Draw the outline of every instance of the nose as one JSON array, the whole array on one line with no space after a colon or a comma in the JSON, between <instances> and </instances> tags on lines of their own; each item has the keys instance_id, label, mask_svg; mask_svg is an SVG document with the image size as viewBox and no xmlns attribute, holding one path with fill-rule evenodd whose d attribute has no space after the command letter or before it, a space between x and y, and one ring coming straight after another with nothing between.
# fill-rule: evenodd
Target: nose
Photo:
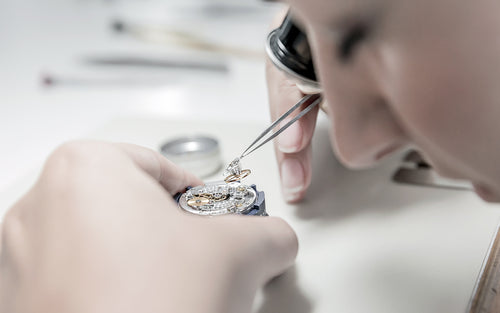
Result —
<instances>
[{"instance_id":1,"label":"nose","mask_svg":"<svg viewBox=\"0 0 500 313\"><path fill-rule=\"evenodd\" d=\"M318 41L313 34L312 42L316 68L326 101L329 116L332 123L330 138L336 153L342 163L351 168L364 168L372 165L384 157L407 143L407 138L397 118L386 101L378 78L376 56L371 55L368 49L359 49L358 53L346 63L336 58L335 44L324 40Z\"/></svg>"},{"instance_id":2,"label":"nose","mask_svg":"<svg viewBox=\"0 0 500 313\"><path fill-rule=\"evenodd\" d=\"M330 138L337 155L342 163L351 168L364 168L369 167L376 163L386 156L405 145L407 141L402 130L395 121L390 111L384 101L379 98L371 99L360 99L355 96L347 96L345 89L342 93L330 92L326 96L328 103L329 111L331 114L332 124Z\"/></svg>"}]
</instances>

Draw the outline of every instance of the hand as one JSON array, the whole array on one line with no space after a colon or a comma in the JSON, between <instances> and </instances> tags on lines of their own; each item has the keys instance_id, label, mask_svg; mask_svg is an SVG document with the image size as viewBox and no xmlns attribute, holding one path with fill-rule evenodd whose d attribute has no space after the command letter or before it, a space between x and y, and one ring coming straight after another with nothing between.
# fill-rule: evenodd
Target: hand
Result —
<instances>
[{"instance_id":1,"label":"hand","mask_svg":"<svg viewBox=\"0 0 500 313\"><path fill-rule=\"evenodd\" d=\"M275 152L280 171L282 190L283 195L286 201L291 202L296 202L302 200L311 182L311 141L316 123L318 111L318 105L310 112L298 120L277 137L275 141ZM305 95L294 82L287 77L284 73L275 67L269 59L266 61L266 74L269 97L271 117L273 121L277 119L301 99ZM284 12L275 20L274 27L278 27L283 19L286 12ZM296 112L282 122L283 125L300 112Z\"/></svg>"},{"instance_id":2,"label":"hand","mask_svg":"<svg viewBox=\"0 0 500 313\"><path fill-rule=\"evenodd\" d=\"M39 312L63 313L88 312L159 312L194 313L249 312L256 289L291 266L298 248L295 234L285 222L279 218L242 216L203 217L188 214L178 208L171 195L202 182L192 175L180 169L154 151L128 144L110 144L95 142L76 142L63 145L49 157L38 180L28 193L8 211L3 224L0 251L0 312L18 313Z\"/></svg>"}]
</instances>

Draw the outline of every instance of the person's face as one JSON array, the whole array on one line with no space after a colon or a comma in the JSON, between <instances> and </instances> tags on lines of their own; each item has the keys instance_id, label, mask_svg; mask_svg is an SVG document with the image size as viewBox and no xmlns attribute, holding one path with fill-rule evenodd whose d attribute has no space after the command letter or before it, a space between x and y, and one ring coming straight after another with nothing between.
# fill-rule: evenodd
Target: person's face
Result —
<instances>
[{"instance_id":1,"label":"person's face","mask_svg":"<svg viewBox=\"0 0 500 313\"><path fill-rule=\"evenodd\" d=\"M500 200L500 49L500 2L485 0L468 1L464 0L289 0L293 12L306 29L314 55L315 65L327 102L327 110L332 121L332 142L341 160L348 166L361 167L369 165L396 148L409 143L416 145L437 171L444 176L471 180L483 198L490 201Z\"/></svg>"}]
</instances>

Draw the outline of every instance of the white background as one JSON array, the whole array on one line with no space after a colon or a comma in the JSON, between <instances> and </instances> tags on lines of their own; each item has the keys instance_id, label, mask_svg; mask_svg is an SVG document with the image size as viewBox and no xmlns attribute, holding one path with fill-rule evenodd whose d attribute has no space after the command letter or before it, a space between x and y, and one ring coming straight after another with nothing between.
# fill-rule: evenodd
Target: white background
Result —
<instances>
[{"instance_id":1,"label":"white background","mask_svg":"<svg viewBox=\"0 0 500 313\"><path fill-rule=\"evenodd\" d=\"M67 140L89 136L112 140L123 140L156 147L172 133L202 130L216 134L225 146L224 158L228 160L269 121L264 75L263 45L270 20L279 8L248 1L134 1L2 0L0 8L0 217L14 200L33 180L45 157L56 146ZM265 192L269 213L285 218L296 229L300 242L300 250L295 268L260 291L254 311L261 313L398 312L464 312L500 214L497 207L483 204L473 193L397 185L391 182L390 176L399 165L399 155L373 170L354 172L345 169L335 161L328 144L327 127L323 121L319 125L314 144L314 173L312 187L305 202L294 206L286 205L280 197L278 174L270 145L249 161L253 179ZM189 32L219 45L238 47L262 55L253 58L196 52L171 44L145 42L124 34L119 35L110 30L110 25L115 18ZM224 74L207 72L150 68L117 68L90 66L84 62L90 56L128 55L226 62L230 71ZM41 84L41 77L48 74L60 82L48 88Z\"/></svg>"},{"instance_id":2,"label":"white background","mask_svg":"<svg viewBox=\"0 0 500 313\"><path fill-rule=\"evenodd\" d=\"M126 115L198 119L214 118L223 120L231 116L245 120L269 121L263 67L263 57L247 58L193 51L168 43L145 42L128 35L114 33L111 28L112 21L118 18L137 24L145 24L188 32L215 43L238 47L263 54L265 37L276 7L253 1L239 2L168 0L156 1L2 0L0 7L0 190L43 159L54 147L67 140L86 135L100 125L117 116ZM211 61L222 61L228 64L229 71L224 74L203 71L144 68L112 68L85 64L86 59L93 56L111 56L116 55L174 59L182 58ZM64 82L46 89L40 82L46 74Z\"/></svg>"}]
</instances>

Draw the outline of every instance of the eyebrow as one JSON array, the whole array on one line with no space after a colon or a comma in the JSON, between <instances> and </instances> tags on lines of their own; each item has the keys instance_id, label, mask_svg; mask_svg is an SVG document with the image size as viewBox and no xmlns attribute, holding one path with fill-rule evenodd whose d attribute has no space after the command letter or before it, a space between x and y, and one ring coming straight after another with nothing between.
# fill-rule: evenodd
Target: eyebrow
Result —
<instances>
[{"instance_id":1,"label":"eyebrow","mask_svg":"<svg viewBox=\"0 0 500 313\"><path fill-rule=\"evenodd\" d=\"M344 62L348 62L350 58L354 52L356 45L366 38L369 34L369 26L364 23L359 23L355 25L350 29L347 29L341 36L338 48L338 58Z\"/></svg>"}]
</instances>

